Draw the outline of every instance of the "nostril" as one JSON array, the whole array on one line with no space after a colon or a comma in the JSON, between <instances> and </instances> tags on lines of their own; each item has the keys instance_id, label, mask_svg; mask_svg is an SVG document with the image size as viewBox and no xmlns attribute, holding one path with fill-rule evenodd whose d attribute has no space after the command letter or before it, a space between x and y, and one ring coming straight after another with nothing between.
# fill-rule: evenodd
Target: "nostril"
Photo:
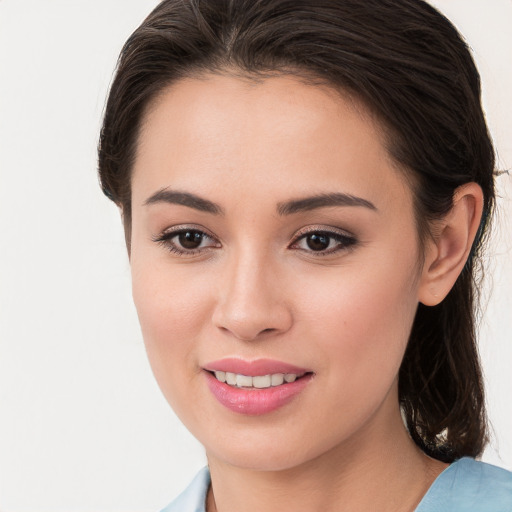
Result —
<instances>
[{"instance_id":1,"label":"nostril","mask_svg":"<svg viewBox=\"0 0 512 512\"><path fill-rule=\"evenodd\" d=\"M270 337L277 334L286 332L292 325L292 316L287 306L275 304L275 301L265 300L253 301L243 300L235 295L228 296L225 300L218 302L213 313L212 320L213 324L225 334L229 333L242 341L251 341Z\"/></svg>"}]
</instances>

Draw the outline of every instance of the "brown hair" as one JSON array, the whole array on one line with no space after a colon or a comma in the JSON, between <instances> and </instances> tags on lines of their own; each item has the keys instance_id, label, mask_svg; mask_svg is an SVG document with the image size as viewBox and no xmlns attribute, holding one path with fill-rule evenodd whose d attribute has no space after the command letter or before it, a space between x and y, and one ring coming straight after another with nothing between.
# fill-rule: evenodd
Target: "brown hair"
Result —
<instances>
[{"instance_id":1,"label":"brown hair","mask_svg":"<svg viewBox=\"0 0 512 512\"><path fill-rule=\"evenodd\" d=\"M174 80L204 72L233 72L256 78L274 73L293 73L308 80L314 78L354 94L376 114L387 134L388 151L413 182L417 223L422 241L428 234L430 222L451 210L455 188L469 182L479 183L484 193L484 216L470 257L452 290L442 303L434 307L419 305L399 377L399 398L411 437L426 453L443 461L481 454L487 438L482 378L475 336L475 304L476 280L483 236L494 205L494 153L480 103L480 78L465 42L451 23L430 5L418 0L163 0L131 36L122 50L107 102L99 147L100 181L105 194L123 208L127 244L129 249L131 225L130 178L141 120L151 101Z\"/></svg>"}]
</instances>

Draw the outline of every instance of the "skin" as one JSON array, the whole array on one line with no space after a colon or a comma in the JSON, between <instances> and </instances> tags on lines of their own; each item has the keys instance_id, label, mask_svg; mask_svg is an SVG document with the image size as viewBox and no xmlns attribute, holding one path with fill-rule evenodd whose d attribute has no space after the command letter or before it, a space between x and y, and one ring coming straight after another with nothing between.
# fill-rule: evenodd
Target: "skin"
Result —
<instances>
[{"instance_id":1,"label":"skin","mask_svg":"<svg viewBox=\"0 0 512 512\"><path fill-rule=\"evenodd\" d=\"M229 511L320 510L380 511L412 511L445 464L428 458L412 443L402 423L398 403L397 376L418 303L435 304L444 298L462 268L480 219L481 197L478 186L470 184L456 193L454 210L438 224L421 257L413 210L413 195L404 177L387 155L378 122L357 102L326 87L310 86L293 77L275 77L255 82L222 74L179 81L164 91L144 117L133 174L131 263L134 297L150 363L165 397L187 427L205 447L212 476L207 510ZM217 402L206 385L204 365L225 357L278 359L314 371L314 377L297 398L275 411L258 417L234 413ZM277 211L280 204L313 195L335 193L357 196L375 207L331 205L281 216ZM204 212L187 205L147 200L162 189L191 193L216 204L223 213ZM207 233L197 251L178 255L173 249L181 246L177 237L158 242L164 232L182 227ZM341 233L356 243L341 243L331 236L328 251L312 251L304 235L304 230Z\"/></svg>"}]
</instances>

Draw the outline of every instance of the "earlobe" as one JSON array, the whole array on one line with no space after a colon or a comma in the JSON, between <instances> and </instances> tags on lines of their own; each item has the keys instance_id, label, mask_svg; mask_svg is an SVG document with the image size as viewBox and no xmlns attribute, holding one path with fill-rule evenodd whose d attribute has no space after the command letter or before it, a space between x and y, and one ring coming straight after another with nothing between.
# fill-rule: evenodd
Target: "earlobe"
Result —
<instances>
[{"instance_id":1,"label":"earlobe","mask_svg":"<svg viewBox=\"0 0 512 512\"><path fill-rule=\"evenodd\" d=\"M475 183L468 183L456 189L453 199L453 207L439 223L437 234L427 244L425 260L419 290L418 300L425 305L432 306L439 304L446 296L454 285L466 262L479 227L483 208L483 193L481 187Z\"/></svg>"}]
</instances>

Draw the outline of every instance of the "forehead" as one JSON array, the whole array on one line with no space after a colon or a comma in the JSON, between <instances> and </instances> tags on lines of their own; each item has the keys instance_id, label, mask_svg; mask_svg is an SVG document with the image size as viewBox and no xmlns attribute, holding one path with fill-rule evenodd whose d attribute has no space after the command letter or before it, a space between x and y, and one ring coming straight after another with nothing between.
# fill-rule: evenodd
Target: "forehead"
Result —
<instances>
[{"instance_id":1,"label":"forehead","mask_svg":"<svg viewBox=\"0 0 512 512\"><path fill-rule=\"evenodd\" d=\"M352 97L326 86L310 85L293 76L278 76L256 81L221 75L208 75L202 78L181 80L166 88L151 105L143 119L133 174L133 201L142 201L161 187L186 188L193 186L196 192L209 196L227 188L232 189L244 185L255 190L266 190L268 195L277 194L275 200L284 200L288 197L337 187L350 194L380 197L379 202L385 201L389 194L379 194L382 190L395 189L401 194L410 192L402 174L397 171L386 150L381 126L363 105Z\"/></svg>"}]
</instances>

